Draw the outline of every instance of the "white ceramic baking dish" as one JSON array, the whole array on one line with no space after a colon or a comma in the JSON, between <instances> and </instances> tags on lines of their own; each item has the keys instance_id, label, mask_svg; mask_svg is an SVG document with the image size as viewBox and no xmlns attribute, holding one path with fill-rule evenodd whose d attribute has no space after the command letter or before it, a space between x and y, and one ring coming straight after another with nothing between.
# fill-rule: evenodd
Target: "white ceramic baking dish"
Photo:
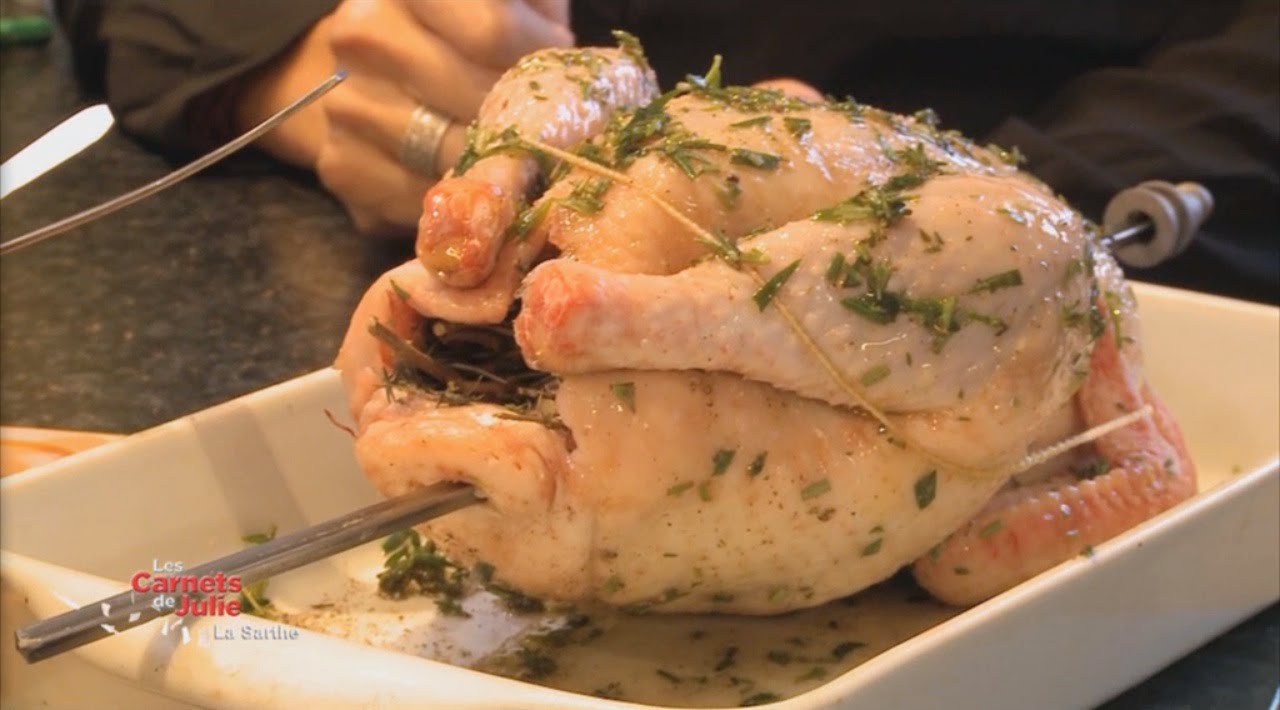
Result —
<instances>
[{"instance_id":1,"label":"white ceramic baking dish","mask_svg":"<svg viewBox=\"0 0 1280 710\"><path fill-rule=\"evenodd\" d=\"M1150 379L1180 420L1200 471L1202 493L1173 510L978 607L959 613L900 596L898 583L863 595L856 602L771 621L689 616L619 621L582 648L565 650L562 666L574 679L553 683L672 706L735 705L765 689L797 694L773 707L1018 708L1087 706L1112 696L1280 597L1280 312L1275 308L1138 284ZM239 547L241 534L277 525L284 531L325 519L378 499L354 465L349 438L324 415L345 411L336 374L323 370L0 482L0 573L4 583L4 632L120 590L131 574L158 561L183 561L190 566ZM271 708L416 707L490 708L505 707L609 708L639 706L461 668L539 620L507 614L486 595L467 601L472 619L441 619L427 600L388 602L370 591L380 554L369 546L272 580L268 595L306 629L293 639L218 639L257 628L280 636L279 622L244 617L197 620L168 629L161 620L34 666L26 666L5 641L3 706ZM776 644L793 643L797 660L811 654L792 627L825 627L844 624L811 648L845 635L862 643L849 662L812 672L812 664L767 662ZM696 669L729 643L740 646L736 669L699 677Z\"/></svg>"}]
</instances>

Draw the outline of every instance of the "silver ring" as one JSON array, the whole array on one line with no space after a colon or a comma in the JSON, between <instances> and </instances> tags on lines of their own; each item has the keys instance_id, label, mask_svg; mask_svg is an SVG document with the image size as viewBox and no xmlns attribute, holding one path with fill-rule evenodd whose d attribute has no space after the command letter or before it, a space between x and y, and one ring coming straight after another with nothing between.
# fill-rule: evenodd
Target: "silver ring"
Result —
<instances>
[{"instance_id":1,"label":"silver ring","mask_svg":"<svg viewBox=\"0 0 1280 710\"><path fill-rule=\"evenodd\" d=\"M423 106L418 106L413 112L401 138L399 154L402 164L414 172L430 177L439 177L436 159L445 134L452 122L449 118Z\"/></svg>"}]
</instances>

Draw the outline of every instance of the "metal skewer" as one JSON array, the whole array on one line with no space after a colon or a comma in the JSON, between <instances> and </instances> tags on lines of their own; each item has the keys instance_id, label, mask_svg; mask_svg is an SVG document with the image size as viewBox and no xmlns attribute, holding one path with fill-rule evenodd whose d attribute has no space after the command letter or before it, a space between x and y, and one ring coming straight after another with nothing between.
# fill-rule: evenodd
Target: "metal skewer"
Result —
<instances>
[{"instance_id":1,"label":"metal skewer","mask_svg":"<svg viewBox=\"0 0 1280 710\"><path fill-rule=\"evenodd\" d=\"M417 492L384 501L342 516L231 554L183 572L182 576L213 577L221 573L227 577L238 576L244 585L274 576L482 501L484 497L471 485L443 482ZM15 634L17 649L27 662L34 663L148 622L173 612L175 608L152 603L163 594L128 591L19 629ZM208 596L198 592L182 592L189 600L196 601Z\"/></svg>"},{"instance_id":2,"label":"metal skewer","mask_svg":"<svg viewBox=\"0 0 1280 710\"><path fill-rule=\"evenodd\" d=\"M1142 243L1150 239L1154 232L1154 226L1149 219L1143 218L1131 225L1106 234L1099 238L1100 244L1109 251L1134 243Z\"/></svg>"},{"instance_id":3,"label":"metal skewer","mask_svg":"<svg viewBox=\"0 0 1280 710\"><path fill-rule=\"evenodd\" d=\"M135 203L157 193L218 162L241 149L276 127L295 113L318 99L346 78L346 70L339 70L300 98L239 137L155 181L98 205L0 244L0 255L36 244L48 238L75 228Z\"/></svg>"}]
</instances>

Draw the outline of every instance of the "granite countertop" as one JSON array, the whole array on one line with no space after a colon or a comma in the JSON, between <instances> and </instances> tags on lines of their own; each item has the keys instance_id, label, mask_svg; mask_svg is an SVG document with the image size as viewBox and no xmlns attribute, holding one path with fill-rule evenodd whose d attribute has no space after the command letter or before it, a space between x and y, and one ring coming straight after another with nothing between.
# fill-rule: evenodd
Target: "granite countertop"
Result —
<instances>
[{"instance_id":1,"label":"granite countertop","mask_svg":"<svg viewBox=\"0 0 1280 710\"><path fill-rule=\"evenodd\" d=\"M307 174L290 171L257 155L243 155L138 205L0 261L0 422L14 424L127 433L137 431L331 364L351 312L364 288L379 274L409 256L409 245L374 241L357 235L340 208ZM1280 606L1274 605L1106 705L1111 708L1267 708L1280 674ZM172 167L113 131L83 153L5 199L0 210L0 234L8 239L159 177ZM3 160L86 103L77 93L65 46L56 41L44 47L3 49L0 58L0 156Z\"/></svg>"}]
</instances>

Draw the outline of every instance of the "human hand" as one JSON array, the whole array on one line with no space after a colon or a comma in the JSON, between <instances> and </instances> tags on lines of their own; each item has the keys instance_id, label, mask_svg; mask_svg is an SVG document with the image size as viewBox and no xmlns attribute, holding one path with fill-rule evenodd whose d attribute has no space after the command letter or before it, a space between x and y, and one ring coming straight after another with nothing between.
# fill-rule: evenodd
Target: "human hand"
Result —
<instances>
[{"instance_id":1,"label":"human hand","mask_svg":"<svg viewBox=\"0 0 1280 710\"><path fill-rule=\"evenodd\" d=\"M574 37L568 28L568 0L346 0L319 23L266 76L270 93L246 104L286 103L340 66L349 70L348 78L319 103L319 110L286 123L263 147L289 161L313 167L322 184L344 205L358 229L375 235L411 232L420 214L422 196L430 185L454 163L462 150L466 123L473 119L486 93L502 72L525 54L547 46L571 46ZM399 149L411 116L419 105L453 121L441 140L432 174L419 174L402 164Z\"/></svg>"}]
</instances>

